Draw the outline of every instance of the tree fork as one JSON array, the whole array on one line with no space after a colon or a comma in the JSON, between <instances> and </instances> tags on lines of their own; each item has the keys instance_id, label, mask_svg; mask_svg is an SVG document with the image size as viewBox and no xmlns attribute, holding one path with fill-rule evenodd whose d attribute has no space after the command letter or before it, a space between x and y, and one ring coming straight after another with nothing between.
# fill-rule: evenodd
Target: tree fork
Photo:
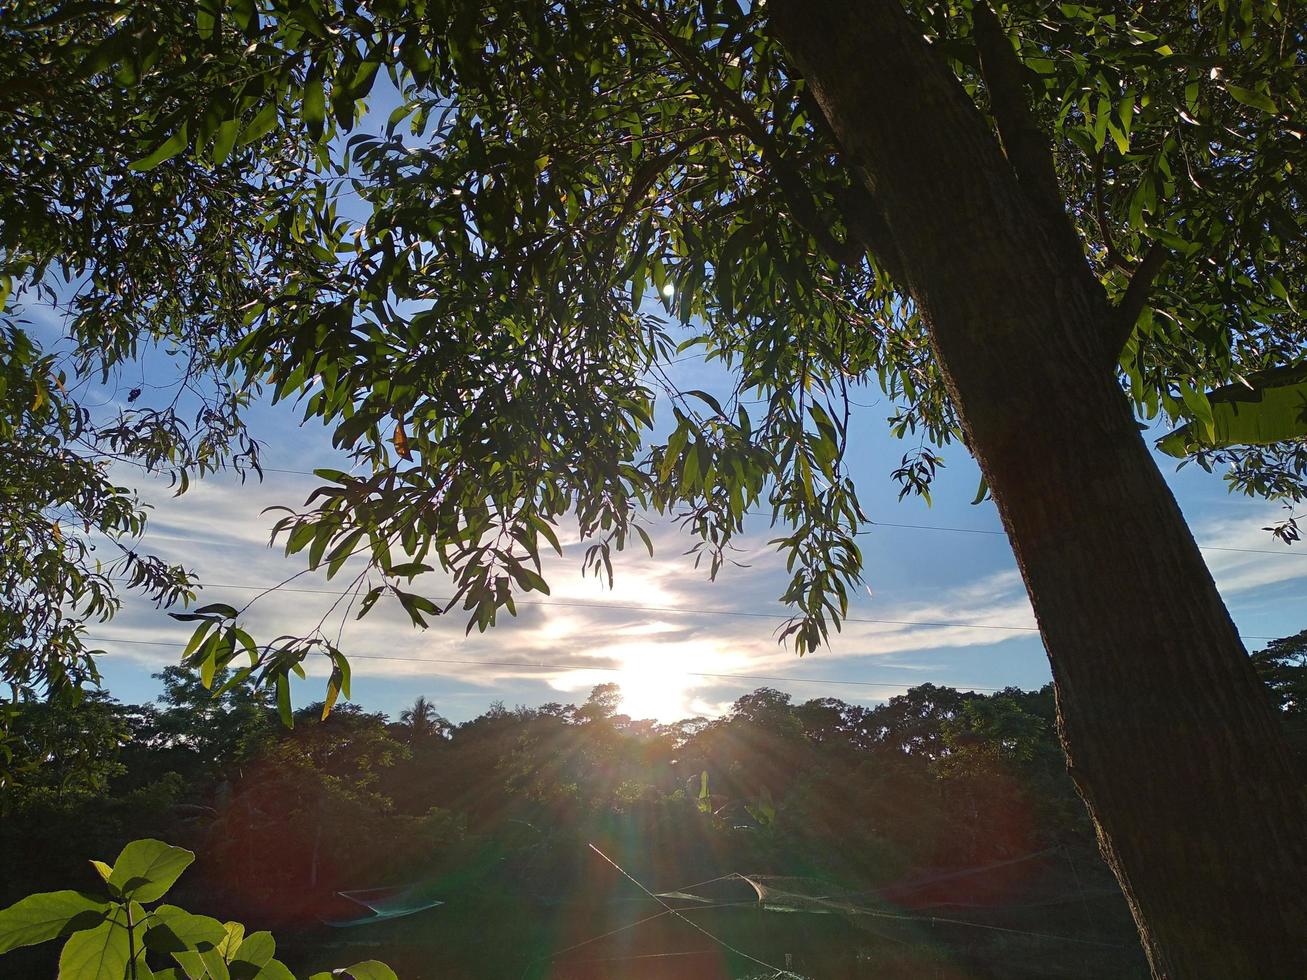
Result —
<instances>
[{"instance_id":1,"label":"tree fork","mask_svg":"<svg viewBox=\"0 0 1307 980\"><path fill-rule=\"evenodd\" d=\"M1145 445L1103 350L1120 322L1085 260L1056 245L981 114L896 1L772 0L772 27L808 82L858 178L881 206L902 263L905 288L922 312L973 451L989 482L1033 604L1053 671L1068 766L1095 822L1100 843L1133 911L1154 976L1173 978L1297 977L1307 973L1307 837L1307 805L1281 729L1181 513Z\"/></svg>"}]
</instances>

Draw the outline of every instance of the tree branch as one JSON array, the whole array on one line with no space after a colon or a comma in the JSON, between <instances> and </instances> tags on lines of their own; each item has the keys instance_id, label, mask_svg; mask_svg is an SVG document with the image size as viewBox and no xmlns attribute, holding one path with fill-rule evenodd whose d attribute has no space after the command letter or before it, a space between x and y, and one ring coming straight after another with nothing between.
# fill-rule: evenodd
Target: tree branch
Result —
<instances>
[{"instance_id":1,"label":"tree branch","mask_svg":"<svg viewBox=\"0 0 1307 980\"><path fill-rule=\"evenodd\" d=\"M1040 210L1056 214L1059 220L1064 220L1064 203L1059 186L1050 142L1036 122L1029 106L1026 90L1027 69L1017 56L999 20L984 0L977 0L973 7L973 28L982 72L1002 145L1020 183L1029 193Z\"/></svg>"},{"instance_id":2,"label":"tree branch","mask_svg":"<svg viewBox=\"0 0 1307 980\"><path fill-rule=\"evenodd\" d=\"M1105 259L1108 265L1129 273L1134 272L1134 266L1122 256L1116 248L1107 216L1105 203L1103 174L1104 152L1100 151L1095 159L1094 170L1094 199L1096 219L1105 249Z\"/></svg>"},{"instance_id":3,"label":"tree branch","mask_svg":"<svg viewBox=\"0 0 1307 980\"><path fill-rule=\"evenodd\" d=\"M837 189L834 194L850 235L860 241L865 249L869 249L890 278L901 285L905 284L903 262L892 232L879 204L865 187L855 181L849 187ZM820 105L812 95L811 89L805 84L799 91L799 98L814 124L825 133L832 146L847 162L848 155Z\"/></svg>"},{"instance_id":4,"label":"tree branch","mask_svg":"<svg viewBox=\"0 0 1307 980\"><path fill-rule=\"evenodd\" d=\"M1121 351L1130 338L1141 314L1151 295L1154 280L1170 256L1169 250L1159 242L1155 242L1137 266L1122 298L1114 310L1109 332L1105 339L1111 363L1116 363Z\"/></svg>"}]
</instances>

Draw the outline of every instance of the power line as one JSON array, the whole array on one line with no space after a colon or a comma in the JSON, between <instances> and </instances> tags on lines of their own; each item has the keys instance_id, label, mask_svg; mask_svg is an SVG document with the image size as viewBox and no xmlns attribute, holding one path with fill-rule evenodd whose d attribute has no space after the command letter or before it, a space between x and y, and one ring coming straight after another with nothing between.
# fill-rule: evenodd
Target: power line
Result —
<instances>
[{"instance_id":1,"label":"power line","mask_svg":"<svg viewBox=\"0 0 1307 980\"><path fill-rule=\"evenodd\" d=\"M700 615L787 620L790 616L778 613L683 607L670 607L597 601L523 598L514 600L514 605L530 605L591 608L690 615ZM840 622L864 624L974 629L1020 632L1039 632L1035 626L1014 626L949 622L895 620L858 617L842 617ZM229 583L203 583L203 589L233 590L257 592L267 591L334 596L350 595L349 591L284 587L242 585ZM450 597L431 597L434 602L442 603L451 601Z\"/></svg>"},{"instance_id":2,"label":"power line","mask_svg":"<svg viewBox=\"0 0 1307 980\"><path fill-rule=\"evenodd\" d=\"M420 658L370 654L350 654L347 659L397 662L419 664L501 667L515 669L533 669L566 671L570 672L591 670L614 673L625 673L627 668L596 665L559 664L533 661L524 662L442 658ZM912 686L901 683L860 681L847 679L802 678L774 675L763 675L723 672L668 670L667 673L685 676L739 680L898 689ZM119 643L137 645L163 646L178 649L184 648L184 641L153 641L136 639L87 636L92 642ZM984 693L996 693L1003 688L981 687L966 684L950 684L946 686Z\"/></svg>"},{"instance_id":3,"label":"power line","mask_svg":"<svg viewBox=\"0 0 1307 980\"><path fill-rule=\"evenodd\" d=\"M766 619L786 621L793 617L784 614L736 610L658 606L598 601L520 598L514 600L514 605L526 605L610 609L635 612L664 613L678 615L699 615ZM941 621L898 620L862 617L841 617L841 623L985 630L1012 632L1039 632L1038 627ZM202 588L207 589L323 595L336 597L349 595L350 591L276 586L257 586L228 583L203 583ZM1270 640L1279 638L1271 635L1239 634L1244 639ZM431 598L433 602L450 602L450 597L437 596Z\"/></svg>"},{"instance_id":4,"label":"power line","mask_svg":"<svg viewBox=\"0 0 1307 980\"><path fill-rule=\"evenodd\" d=\"M868 522L875 527L882 527L973 534L1006 537L1006 532L1001 530L970 528L962 528L946 526L876 521ZM1281 557L1307 557L1307 552L1299 551L1241 548L1198 544L1199 550L1210 551L1257 554L1263 554ZM870 534L872 531L862 531L857 534Z\"/></svg>"}]
</instances>

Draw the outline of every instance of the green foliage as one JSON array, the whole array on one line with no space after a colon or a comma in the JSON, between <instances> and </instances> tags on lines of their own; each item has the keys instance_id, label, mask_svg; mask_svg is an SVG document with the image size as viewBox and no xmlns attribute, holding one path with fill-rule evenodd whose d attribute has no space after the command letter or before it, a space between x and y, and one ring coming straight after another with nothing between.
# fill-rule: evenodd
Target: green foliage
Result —
<instances>
[{"instance_id":1,"label":"green foliage","mask_svg":"<svg viewBox=\"0 0 1307 980\"><path fill-rule=\"evenodd\" d=\"M888 398L890 430L922 445L889 469L905 490L925 495L959 424L920 315L810 94L771 33L767 4L610 2L470 4L445 2L175 4L141 0L108 9L23 0L5 20L3 197L0 266L10 303L48 300L51 269L75 278L68 331L79 375L107 372L154 345L174 352L199 421L185 426L173 405L130 407L108 425L28 419L33 412L79 413L77 397L50 393L48 357L11 329L10 405L24 430L5 429L2 451L25 461L39 429L65 472L5 488L23 517L3 553L54 558L15 566L2 668L26 686L92 678L80 617L112 610L113 594L73 543L52 544L56 494L75 492L93 527L135 534L142 514L75 446L90 445L187 479L222 465L258 466L242 413L255 395L295 401L360 466L318 472L323 485L276 526L287 552L331 576L346 574L359 616L392 596L418 626L455 609L484 631L524 593L547 592L540 557L572 520L586 545L584 568L611 580L614 551L649 538L641 516L651 510L678 517L710 575L720 570L750 511L771 516L791 578L781 597L795 612L780 634L804 653L840 627L863 565L855 537L865 522L846 465L851 387L876 384ZM1001 31L1026 72L1025 100L1056 161L1059 200L1110 301L1137 315L1120 360L1120 380L1141 417L1197 427L1206 444L1250 435L1203 392L1302 363L1303 234L1301 37L1286 6L1272 1L1134 6L1017 0L997 7ZM324 712L349 690L348 662L324 634L259 641L242 629L238 609L202 609L186 660L206 682L247 654L235 677L275 689L283 721L291 721L289 678L315 652L332 663ZM1276 443L1221 449L1234 487L1297 501L1306 494L1307 450L1297 428L1266 424L1254 433ZM980 71L973 5L905 4L983 114L1003 98ZM676 390L662 368L684 352L708 358L730 377L721 391ZM136 583L166 603L186 599L186 573L147 564ZM1148 257L1160 268L1139 311L1123 300ZM453 579L452 599L438 603L411 583L431 571Z\"/></svg>"},{"instance_id":2,"label":"green foliage","mask_svg":"<svg viewBox=\"0 0 1307 980\"><path fill-rule=\"evenodd\" d=\"M80 929L97 927L109 912L109 903L90 895L74 891L60 891L29 896L4 911L0 916L0 954L21 946L43 942L68 935Z\"/></svg>"},{"instance_id":3,"label":"green foliage","mask_svg":"<svg viewBox=\"0 0 1307 980\"><path fill-rule=\"evenodd\" d=\"M1307 438L1307 368L1276 369L1205 394L1201 400L1194 398L1199 423L1186 423L1157 442L1162 452L1181 458L1205 449L1224 448L1239 445L1266 445Z\"/></svg>"},{"instance_id":4,"label":"green foliage","mask_svg":"<svg viewBox=\"0 0 1307 980\"><path fill-rule=\"evenodd\" d=\"M59 958L59 980L146 980L152 976L189 980L295 980L285 965L274 959L275 943L269 932L247 933L238 922L223 922L164 904L147 911L144 906L160 900L194 859L193 852L148 839L131 842L123 849L112 868L93 861L107 888L108 900L72 890L32 895L0 912L0 954L21 947L68 936ZM356 980L395 980L395 973L377 961L366 961L320 977L346 975ZM166 958L178 965L158 968L157 962Z\"/></svg>"},{"instance_id":5,"label":"green foliage","mask_svg":"<svg viewBox=\"0 0 1307 980\"><path fill-rule=\"evenodd\" d=\"M106 793L112 780L123 772L119 749L131 736L131 718L102 691L90 691L79 698L53 697L45 701L22 701L4 706L7 736L4 766L0 766L0 814L15 804L43 798L63 801L90 798Z\"/></svg>"}]
</instances>

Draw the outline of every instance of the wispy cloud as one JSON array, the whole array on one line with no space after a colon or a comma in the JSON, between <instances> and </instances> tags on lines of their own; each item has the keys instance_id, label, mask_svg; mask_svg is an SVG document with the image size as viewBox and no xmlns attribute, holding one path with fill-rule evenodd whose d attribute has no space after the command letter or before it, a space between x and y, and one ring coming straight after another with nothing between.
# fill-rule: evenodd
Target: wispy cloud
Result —
<instances>
[{"instance_id":1,"label":"wispy cloud","mask_svg":"<svg viewBox=\"0 0 1307 980\"><path fill-rule=\"evenodd\" d=\"M595 684L615 680L625 685L633 710L671 717L721 706L724 696L758 685L709 675L811 676L814 657L800 663L791 649L776 644L774 631L789 611L775 601L787 578L781 558L758 539L747 539L741 567L728 566L712 585L683 553L687 539L666 525L654 534L655 558L636 547L619 556L614 588L579 573L580 548L565 548L565 557L544 559L552 596L523 598L516 618L504 614L497 628L463 637L465 618L457 612L435 620L427 631L414 630L396 602L384 598L368 618L356 622L335 593L348 575L331 582L305 574L280 591L259 600L243 617L257 637L302 633L315 627L335 603L323 626L333 638L343 619L342 646L356 658L356 674L379 678L427 678L490 690L509 682L532 684L576 699ZM268 530L278 515L261 514L271 504L298 503L312 483L302 479L293 487L215 480L197 485L180 499L157 492L149 546L167 557L198 569L207 585L200 601L225 601L240 608L262 588L292 576L303 564L267 547ZM844 671L881 660L897 671L905 654L994 645L1029 634L928 623L1029 626L1030 610L1015 571L1002 571L938 591L929 601L908 603L866 598L849 611L853 619L897 620L883 623L850 622L814 660L821 667L838 661ZM121 618L96 632L107 639L156 641L185 638L185 629L143 603L130 603ZM178 647L110 643L114 653L150 665L175 662ZM427 595L448 594L447 586L434 574L417 587ZM326 663L310 663L310 674L324 674Z\"/></svg>"},{"instance_id":2,"label":"wispy cloud","mask_svg":"<svg viewBox=\"0 0 1307 980\"><path fill-rule=\"evenodd\" d=\"M1276 540L1264 529L1283 516L1278 506L1266 505L1256 511L1200 520L1195 527L1195 536L1205 548L1204 557L1220 591L1227 596L1294 583L1307 583L1307 547L1300 545L1286 546ZM1247 549L1233 552L1217 549Z\"/></svg>"}]
</instances>

